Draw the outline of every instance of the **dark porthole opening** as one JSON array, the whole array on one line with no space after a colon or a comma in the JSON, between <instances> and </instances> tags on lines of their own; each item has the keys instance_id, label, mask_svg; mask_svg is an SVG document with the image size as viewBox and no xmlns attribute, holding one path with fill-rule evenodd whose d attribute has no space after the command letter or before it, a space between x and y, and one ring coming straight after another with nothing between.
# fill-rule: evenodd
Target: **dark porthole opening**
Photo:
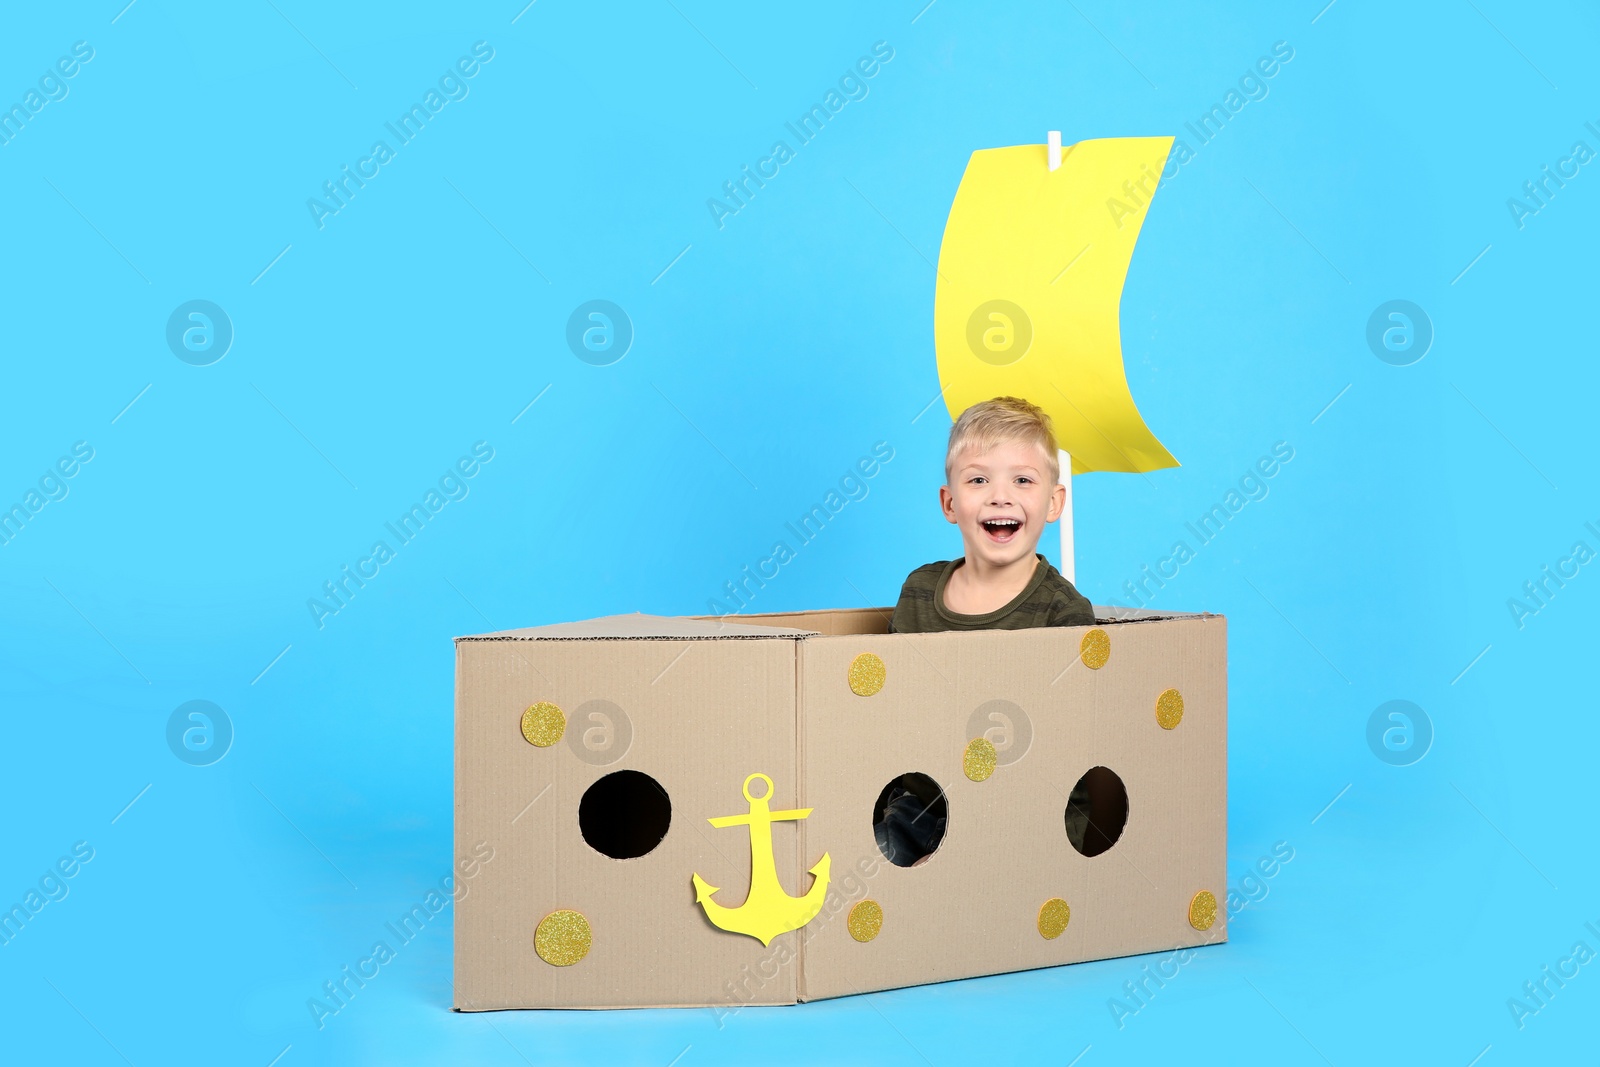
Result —
<instances>
[{"instance_id":1,"label":"dark porthole opening","mask_svg":"<svg viewBox=\"0 0 1600 1067\"><path fill-rule=\"evenodd\" d=\"M1122 835L1129 813L1128 797L1124 783L1116 773L1103 766L1093 767L1081 777L1071 792L1065 812L1065 825L1069 841L1078 852L1087 857L1098 856L1111 848Z\"/></svg>"},{"instance_id":2,"label":"dark porthole opening","mask_svg":"<svg viewBox=\"0 0 1600 1067\"><path fill-rule=\"evenodd\" d=\"M580 802L579 817L580 830L585 841L598 852L616 859L631 859L649 854L664 838L671 823L671 804L667 793L655 779L639 771L623 770L602 777L586 790Z\"/></svg>"},{"instance_id":3,"label":"dark porthole opening","mask_svg":"<svg viewBox=\"0 0 1600 1067\"><path fill-rule=\"evenodd\" d=\"M891 780L880 793L873 811L873 826L877 845L886 859L899 867L911 867L925 862L939 847L946 832L948 807L944 792L936 781L920 772L908 772Z\"/></svg>"}]
</instances>

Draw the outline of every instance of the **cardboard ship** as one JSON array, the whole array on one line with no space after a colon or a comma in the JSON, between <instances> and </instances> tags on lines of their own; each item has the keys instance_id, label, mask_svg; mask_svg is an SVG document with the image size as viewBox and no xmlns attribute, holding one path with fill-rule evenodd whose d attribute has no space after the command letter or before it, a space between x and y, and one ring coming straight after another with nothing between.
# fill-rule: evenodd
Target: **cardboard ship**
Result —
<instances>
[{"instance_id":1,"label":"cardboard ship","mask_svg":"<svg viewBox=\"0 0 1600 1067\"><path fill-rule=\"evenodd\" d=\"M456 836L461 850L487 842L496 850L456 906L456 1008L700 1006L731 1010L1205 944L1225 939L1226 623L1222 616L1097 608L1097 626L889 635L885 609L709 618L614 617L457 639ZM991 396L1024 396L1051 416L1067 498L1059 524L1062 574L1074 577L1070 476L1095 471L1149 472L1178 462L1145 426L1127 386L1120 339L1120 298L1137 239L1162 174L1170 174L1172 137L1107 137L1063 147L1053 131L1047 143L980 150L971 154L942 237L934 305L936 364L951 417Z\"/></svg>"},{"instance_id":2,"label":"cardboard ship","mask_svg":"<svg viewBox=\"0 0 1600 1067\"><path fill-rule=\"evenodd\" d=\"M457 638L455 835L459 852L487 840L497 858L479 871L455 915L455 1007L459 1010L772 1005L1225 941L1226 765L1226 620L1221 616L1096 607L1097 626L889 635L887 609L839 610L712 619L630 615Z\"/></svg>"}]
</instances>

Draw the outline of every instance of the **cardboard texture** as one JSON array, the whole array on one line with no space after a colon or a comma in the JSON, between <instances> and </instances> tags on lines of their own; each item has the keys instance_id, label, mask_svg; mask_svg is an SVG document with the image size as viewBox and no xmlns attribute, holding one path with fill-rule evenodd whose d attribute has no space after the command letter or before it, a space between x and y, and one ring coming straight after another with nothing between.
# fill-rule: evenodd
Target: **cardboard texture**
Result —
<instances>
[{"instance_id":1,"label":"cardboard texture","mask_svg":"<svg viewBox=\"0 0 1600 1067\"><path fill-rule=\"evenodd\" d=\"M456 907L455 1005L458 1010L777 1004L1225 941L1226 909L1204 931L1190 924L1190 902L1202 891L1226 897L1226 622L1223 617L1096 608L1099 626L891 636L885 609L740 616L738 621L634 615L457 639L456 837L459 850L487 840L497 851ZM758 772L773 780L769 806L792 817L770 824L774 868L783 893L804 898L823 855L832 859L825 905L805 926L762 941L712 925L690 882L698 874L722 908L740 908L752 883L752 833L734 819L757 808L742 791ZM659 844L636 858L614 859L590 846L579 823L586 790L618 770L648 774L670 801L670 824ZM927 775L942 789L949 820L936 852L918 866L896 867L880 851L874 832L874 807L886 785L908 771ZM1083 856L1068 839L1066 810L1076 782L1094 766L1113 770L1127 791L1127 821L1115 843L1099 855ZM570 909L586 919L593 943L578 962L557 967L535 952L534 931L545 915ZM561 708L574 735L542 748L523 737L523 711L543 701ZM999 755L989 777L973 781L963 755L976 736L992 740ZM863 697L851 687L852 667L865 652L882 661L881 688ZM1182 694L1181 719L1170 729L1158 721L1157 702L1168 689ZM1093 628L1110 638L1104 667L1080 652ZM611 808L612 822L628 823L634 807Z\"/></svg>"}]
</instances>

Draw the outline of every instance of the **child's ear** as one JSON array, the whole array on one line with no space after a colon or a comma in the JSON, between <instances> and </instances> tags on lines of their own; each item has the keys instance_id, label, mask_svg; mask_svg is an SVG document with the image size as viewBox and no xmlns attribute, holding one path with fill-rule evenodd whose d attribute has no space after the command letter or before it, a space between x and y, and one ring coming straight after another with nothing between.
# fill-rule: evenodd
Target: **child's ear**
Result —
<instances>
[{"instance_id":1,"label":"child's ear","mask_svg":"<svg viewBox=\"0 0 1600 1067\"><path fill-rule=\"evenodd\" d=\"M1059 519L1064 509L1066 498L1066 489L1064 485L1058 483L1054 488L1047 513L1046 522L1054 522Z\"/></svg>"},{"instance_id":2,"label":"child's ear","mask_svg":"<svg viewBox=\"0 0 1600 1067\"><path fill-rule=\"evenodd\" d=\"M954 499L948 485L940 486L940 497L941 509L947 521L957 525L958 521L954 513Z\"/></svg>"}]
</instances>

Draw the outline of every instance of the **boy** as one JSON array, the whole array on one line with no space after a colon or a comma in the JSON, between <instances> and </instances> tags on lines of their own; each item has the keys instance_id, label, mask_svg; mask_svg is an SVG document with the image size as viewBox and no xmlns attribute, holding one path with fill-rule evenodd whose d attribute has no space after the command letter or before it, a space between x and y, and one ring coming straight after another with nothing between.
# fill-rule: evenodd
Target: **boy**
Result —
<instances>
[{"instance_id":1,"label":"boy","mask_svg":"<svg viewBox=\"0 0 1600 1067\"><path fill-rule=\"evenodd\" d=\"M1096 622L1090 602L1035 549L1046 524L1058 520L1065 503L1056 443L1047 414L1024 399L1001 397L969 407L952 426L946 455L947 484L940 488L941 506L947 521L960 527L965 557L918 567L905 581L890 623L891 633L912 633L952 630L1015 629L1043 626L1092 625Z\"/></svg>"},{"instance_id":2,"label":"boy","mask_svg":"<svg viewBox=\"0 0 1600 1067\"><path fill-rule=\"evenodd\" d=\"M969 407L954 423L947 448L946 483L939 491L945 519L961 529L964 558L919 566L905 581L889 627L895 633L1085 625L1096 623L1091 603L1035 549L1045 525L1058 519L1065 504L1057 447L1047 414L1024 399L1001 397ZM943 837L946 810L943 795L932 797L908 774L886 786L874 830L881 852L897 866L915 866L927 862ZM1092 797L1075 787L1068 805L1068 833L1071 838L1075 822L1087 823Z\"/></svg>"}]
</instances>

